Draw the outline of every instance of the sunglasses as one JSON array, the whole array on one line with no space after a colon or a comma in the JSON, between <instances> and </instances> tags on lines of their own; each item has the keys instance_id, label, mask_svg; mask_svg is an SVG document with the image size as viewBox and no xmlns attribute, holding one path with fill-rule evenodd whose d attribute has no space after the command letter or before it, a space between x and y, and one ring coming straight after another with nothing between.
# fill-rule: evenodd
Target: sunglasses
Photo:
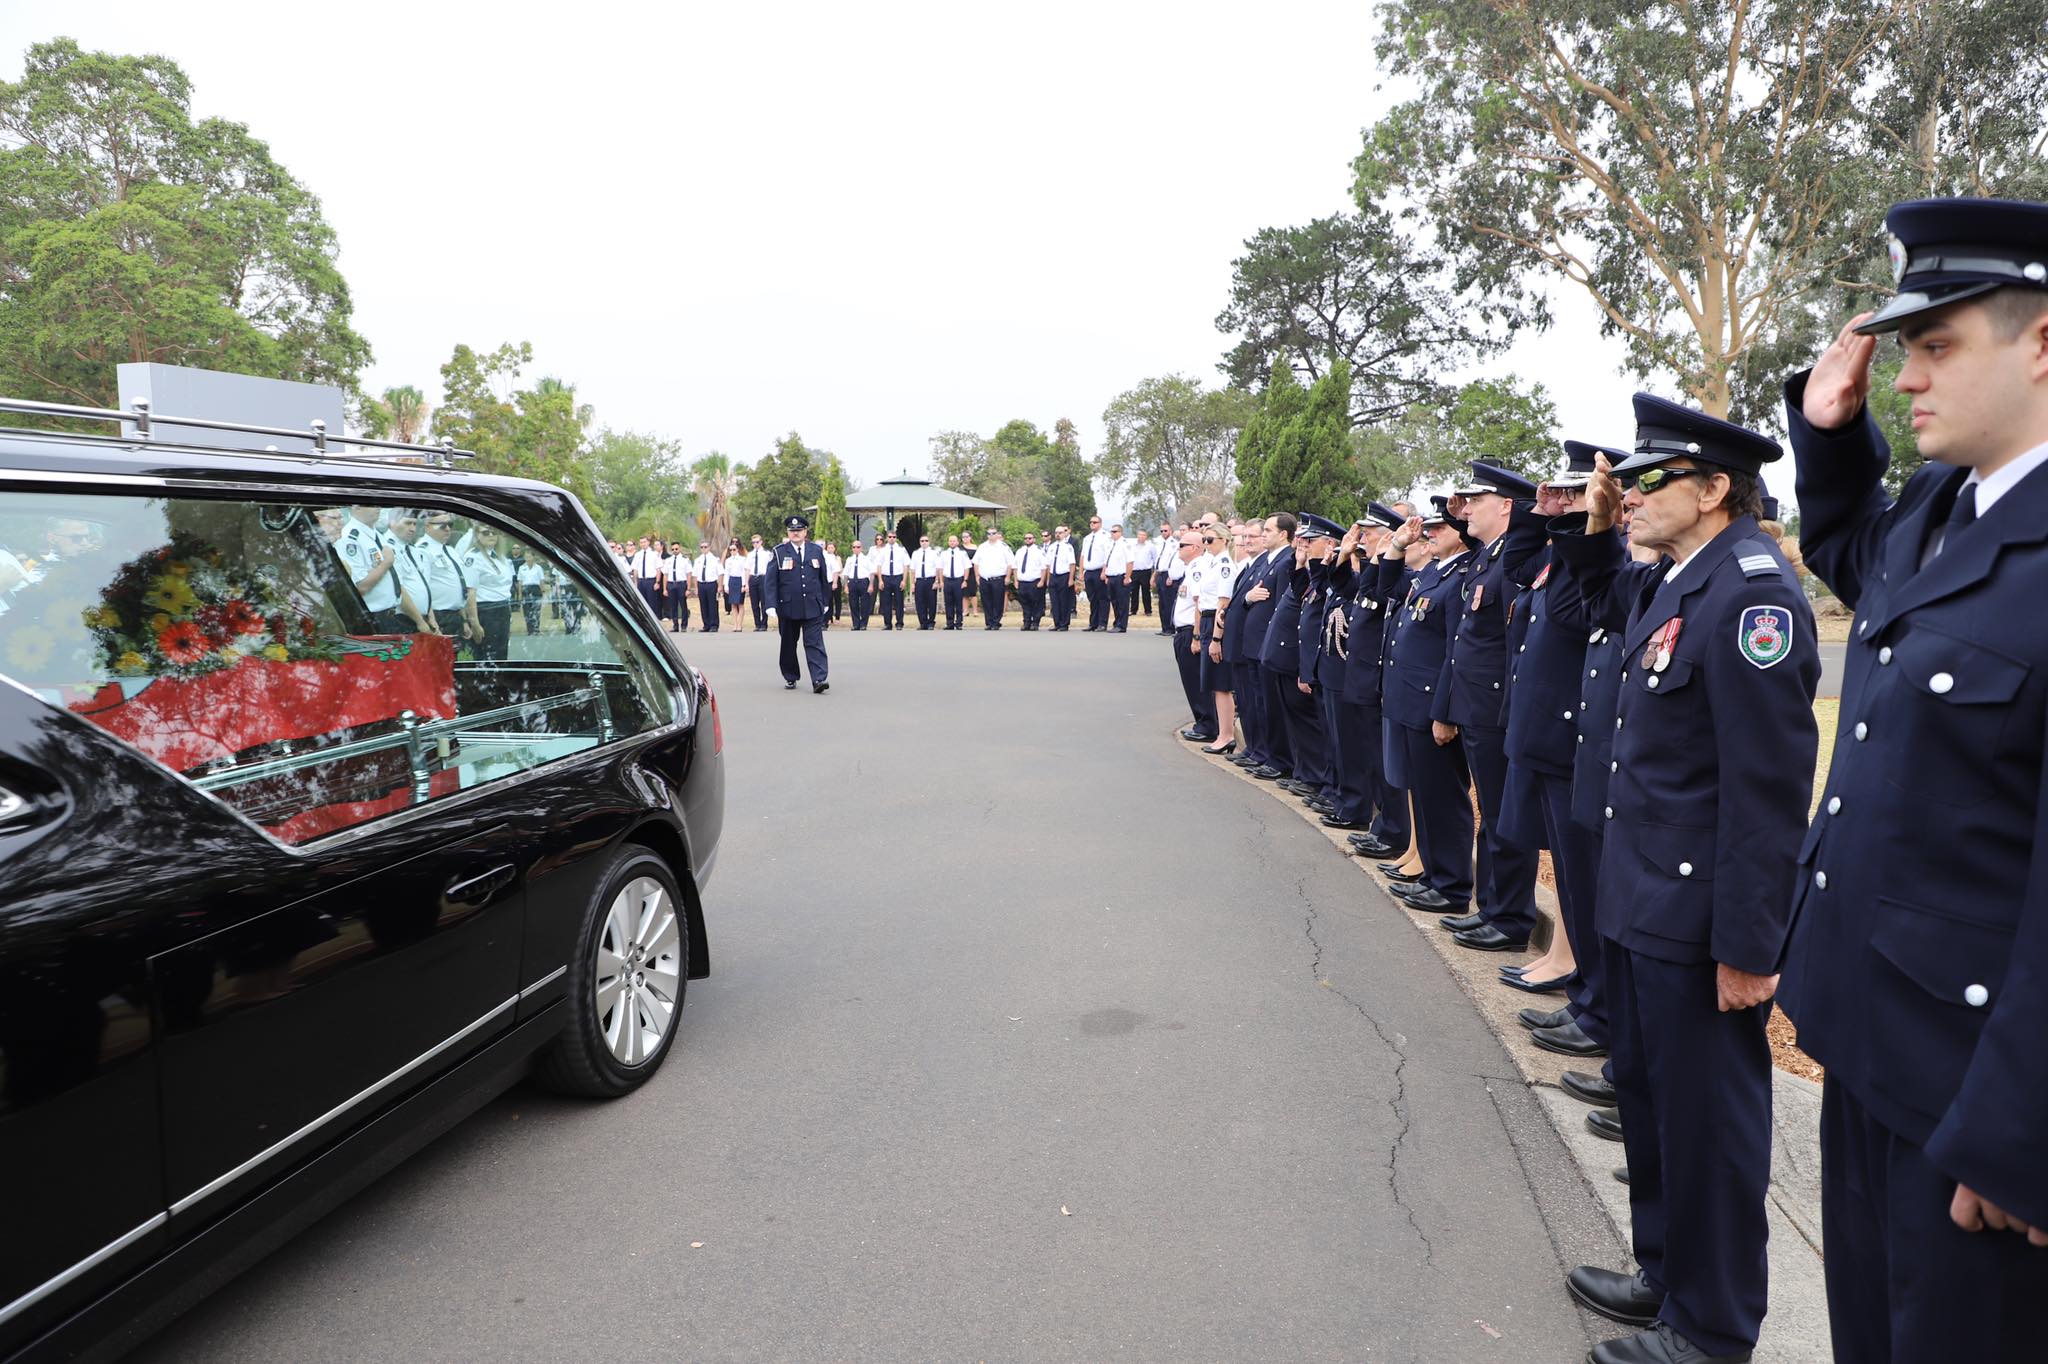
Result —
<instances>
[{"instance_id":1,"label":"sunglasses","mask_svg":"<svg viewBox=\"0 0 2048 1364\"><path fill-rule=\"evenodd\" d=\"M1623 487L1637 489L1647 497L1671 482L1688 477L1702 476L1706 471L1695 468L1677 468L1666 466L1658 466L1646 470L1636 477L1623 479Z\"/></svg>"}]
</instances>

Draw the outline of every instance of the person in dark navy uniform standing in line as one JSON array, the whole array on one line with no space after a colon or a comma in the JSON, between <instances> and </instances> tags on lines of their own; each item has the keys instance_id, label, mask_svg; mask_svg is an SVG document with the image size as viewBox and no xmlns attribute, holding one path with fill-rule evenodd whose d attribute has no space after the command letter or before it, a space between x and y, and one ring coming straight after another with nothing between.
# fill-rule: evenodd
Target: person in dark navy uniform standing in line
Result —
<instances>
[{"instance_id":1,"label":"person in dark navy uniform standing in line","mask_svg":"<svg viewBox=\"0 0 2048 1364\"><path fill-rule=\"evenodd\" d=\"M824 643L824 630L832 592L821 546L808 541L808 521L801 515L791 515L784 522L790 538L774 550L764 590L764 615L776 623L780 634L780 668L787 689L795 689L799 680L797 652L799 638L814 694L828 690L828 661Z\"/></svg>"},{"instance_id":2,"label":"person in dark navy uniform standing in line","mask_svg":"<svg viewBox=\"0 0 2048 1364\"><path fill-rule=\"evenodd\" d=\"M1943 199L1896 205L1888 217L1901 293L1874 316L1855 317L1813 368L1786 385L1805 563L1858 613L1848 644L1838 735L1826 789L1803 848L1782 992L1801 1045L1826 1068L1821 1121L1827 1286L1835 1357L1847 1361L2048 1359L2048 756L2048 616L2039 609L2048 562L2048 205ZM1920 454L1930 459L1892 500L1882 483L1891 456L1866 407L1876 334L1897 331L1906 359L1893 386L1910 398Z\"/></svg>"},{"instance_id":3,"label":"person in dark navy uniform standing in line","mask_svg":"<svg viewBox=\"0 0 2048 1364\"><path fill-rule=\"evenodd\" d=\"M1367 516L1346 529L1325 572L1323 610L1315 682L1330 747L1334 797L1331 810L1322 816L1324 826L1345 829L1367 841L1351 845L1362 856L1387 856L1396 850L1370 838L1370 822L1378 806L1380 729L1377 695L1381 606L1377 597L1378 573L1374 558L1389 532L1387 518L1398 524L1400 518L1375 502ZM1370 690L1373 705L1351 700L1354 663L1361 676L1356 685L1360 696Z\"/></svg>"},{"instance_id":4,"label":"person in dark navy uniform standing in line","mask_svg":"<svg viewBox=\"0 0 2048 1364\"><path fill-rule=\"evenodd\" d=\"M1294 763L1275 678L1262 662L1266 636L1292 568L1292 545L1296 524L1292 513L1277 513L1261 523L1259 543L1263 546L1248 584L1239 582L1232 603L1244 602L1240 641L1243 651L1238 695L1242 704L1247 688L1257 694L1262 765L1249 770L1262 781L1293 776Z\"/></svg>"},{"instance_id":5,"label":"person in dark navy uniform standing in line","mask_svg":"<svg viewBox=\"0 0 2048 1364\"><path fill-rule=\"evenodd\" d=\"M1259 657L1266 676L1269 698L1285 732L1292 762L1291 773L1275 782L1299 797L1319 802L1328 779L1327 747L1311 681L1303 677L1301 627L1303 605L1309 593L1312 574L1310 561L1339 529L1323 518L1302 514L1293 518L1295 529L1285 553L1277 560L1273 585L1278 590Z\"/></svg>"},{"instance_id":6,"label":"person in dark navy uniform standing in line","mask_svg":"<svg viewBox=\"0 0 2048 1364\"><path fill-rule=\"evenodd\" d=\"M1525 947L1534 928L1538 843L1507 839L1501 827L1507 775L1505 747L1508 605L1521 584L1534 575L1529 565L1542 548L1548 532L1534 511L1535 485L1515 473L1473 460L1471 480L1456 494L1471 537L1482 544L1470 561L1457 619L1432 707L1432 720L1449 727L1463 748L1478 798L1482 818L1476 841L1478 912L1440 920L1461 946L1490 952Z\"/></svg>"},{"instance_id":7,"label":"person in dark navy uniform standing in line","mask_svg":"<svg viewBox=\"0 0 2048 1364\"><path fill-rule=\"evenodd\" d=\"M1261 523L1252 520L1243 527L1244 558L1234 563L1227 595L1214 616L1212 642L1223 666L1228 669L1237 718L1243 730L1243 751L1231 760L1248 771L1266 769L1271 762L1267 725L1255 651L1262 638L1254 639L1248 620L1251 604L1247 597L1251 589L1261 584L1270 567Z\"/></svg>"},{"instance_id":8,"label":"person in dark navy uniform standing in line","mask_svg":"<svg viewBox=\"0 0 2048 1364\"><path fill-rule=\"evenodd\" d=\"M1811 610L1787 562L1758 524L1761 466L1782 454L1769 438L1645 393L1636 395L1637 454L1617 466L1599 456L1583 533L1567 518L1552 524L1554 556L1591 602L1631 601L1596 910L1610 998L1614 1071L1629 1171L1636 1275L1583 1265L1568 1275L1568 1290L1584 1306L1645 1331L1594 1347L1593 1364L1693 1364L1750 1359L1767 1304L1766 1211L1773 1089L1766 1023L1782 952L1817 743L1812 701L1820 671ZM1624 497L1626 479L1632 542L1661 551L1658 565L1629 564L1613 524Z\"/></svg>"},{"instance_id":9,"label":"person in dark navy uniform standing in line","mask_svg":"<svg viewBox=\"0 0 2048 1364\"><path fill-rule=\"evenodd\" d=\"M1557 975L1516 975L1504 969L1503 982L1534 993L1564 987L1569 1001L1563 1010L1525 1010L1521 1016L1540 1048L1577 1057L1605 1056L1609 1037L1599 986L1601 977L1593 914L1598 844L1593 834L1572 820L1572 780L1578 743L1577 715L1588 631L1577 617L1557 613L1556 603L1577 604L1572 575L1555 571L1548 549L1537 559L1530 585L1514 602L1509 654L1506 815L1531 826L1503 828L1509 839L1551 850L1564 944L1574 969ZM1579 441L1566 441L1567 473L1539 487L1537 509L1547 520L1581 512L1599 448ZM1628 451L1609 452L1615 463L1627 459Z\"/></svg>"},{"instance_id":10,"label":"person in dark navy uniform standing in line","mask_svg":"<svg viewBox=\"0 0 2048 1364\"><path fill-rule=\"evenodd\" d=\"M1386 718L1394 722L1401 742L1399 753L1389 744L1389 760L1400 759L1396 780L1411 792L1418 850L1425 868L1420 880L1396 885L1392 893L1409 907L1454 915L1465 913L1474 893L1474 827L1467 760L1454 732L1432 716L1472 557L1465 543L1463 525L1442 509L1421 520L1413 519L1392 537L1392 544L1402 550L1425 532L1437 557L1415 577L1399 613L1390 644L1383 697Z\"/></svg>"}]
</instances>

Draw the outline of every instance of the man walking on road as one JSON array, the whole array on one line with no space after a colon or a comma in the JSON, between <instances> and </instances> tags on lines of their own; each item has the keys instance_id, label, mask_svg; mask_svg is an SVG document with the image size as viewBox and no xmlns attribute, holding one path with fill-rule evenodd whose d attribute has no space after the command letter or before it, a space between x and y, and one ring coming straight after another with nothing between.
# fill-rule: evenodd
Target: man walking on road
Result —
<instances>
[{"instance_id":1,"label":"man walking on road","mask_svg":"<svg viewBox=\"0 0 2048 1364\"><path fill-rule=\"evenodd\" d=\"M814 694L827 691L828 662L822 636L831 593L822 548L808 541L808 522L802 515L791 515L784 523L790 539L776 549L764 592L766 617L776 621L780 635L779 665L787 689L795 689L799 680L797 648L800 639Z\"/></svg>"}]
</instances>

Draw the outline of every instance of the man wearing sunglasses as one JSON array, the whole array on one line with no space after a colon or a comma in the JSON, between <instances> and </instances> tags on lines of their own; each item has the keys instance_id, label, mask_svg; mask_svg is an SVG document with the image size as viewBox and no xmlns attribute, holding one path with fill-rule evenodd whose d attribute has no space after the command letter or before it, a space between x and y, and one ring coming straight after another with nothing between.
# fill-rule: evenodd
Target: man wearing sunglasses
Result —
<instances>
[{"instance_id":1,"label":"man wearing sunglasses","mask_svg":"<svg viewBox=\"0 0 2048 1364\"><path fill-rule=\"evenodd\" d=\"M2048 1349L2048 1048L2048 844L2042 833L2048 705L2048 472L2048 205L1958 198L1899 204L1887 215L1899 292L1880 312L1853 317L1811 370L1786 384L1786 403L1809 566L1855 610L1833 760L1801 865L1781 995L1803 1046L1827 1068L1820 1122L1830 1330L1836 1359L2040 1359ZM1908 400L1921 466L1893 499L1882 484L1892 458L1867 406L1875 348L1891 333L1904 355L1893 388Z\"/></svg>"},{"instance_id":2,"label":"man wearing sunglasses","mask_svg":"<svg viewBox=\"0 0 2048 1364\"><path fill-rule=\"evenodd\" d=\"M1583 1265L1567 1276L1571 1295L1591 1309L1645 1331L1599 1347L1594 1358L1623 1364L1750 1357L1766 1305L1766 1188L1770 1168L1772 1071L1766 1024L1786 939L1818 737L1811 706L1820 671L1812 614L1788 563L1759 525L1762 467L1782 454L1775 441L1695 410L1639 393L1635 454L1618 464L1598 455L1586 515L1551 522L1553 553L1597 614L1630 602L1595 911L1611 1017L1614 1082L1629 1165L1636 1275ZM1629 563L1614 523L1626 502L1632 543L1661 553L1657 564Z\"/></svg>"}]
</instances>

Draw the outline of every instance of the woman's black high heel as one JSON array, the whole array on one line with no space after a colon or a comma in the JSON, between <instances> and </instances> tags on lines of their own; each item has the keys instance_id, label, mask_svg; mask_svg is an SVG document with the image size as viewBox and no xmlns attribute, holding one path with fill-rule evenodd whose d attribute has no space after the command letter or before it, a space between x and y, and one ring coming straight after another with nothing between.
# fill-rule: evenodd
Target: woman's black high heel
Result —
<instances>
[{"instance_id":1,"label":"woman's black high heel","mask_svg":"<svg viewBox=\"0 0 2048 1364\"><path fill-rule=\"evenodd\" d=\"M1232 754L1237 748L1237 741L1233 739L1219 747L1201 746L1199 752L1220 756Z\"/></svg>"}]
</instances>

